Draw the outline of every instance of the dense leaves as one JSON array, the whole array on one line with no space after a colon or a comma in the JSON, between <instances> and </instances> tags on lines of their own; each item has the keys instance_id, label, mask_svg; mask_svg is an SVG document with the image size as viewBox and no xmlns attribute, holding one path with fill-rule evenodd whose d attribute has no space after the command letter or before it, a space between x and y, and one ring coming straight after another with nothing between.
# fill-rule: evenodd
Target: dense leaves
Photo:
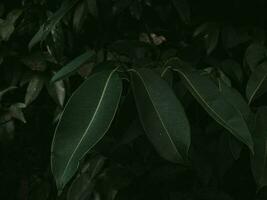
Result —
<instances>
[{"instance_id":1,"label":"dense leaves","mask_svg":"<svg viewBox=\"0 0 267 200\"><path fill-rule=\"evenodd\" d=\"M266 62L266 1L260 0L251 1L247 0L224 1L200 0L2 0L0 4L0 187L0 199L61 200L129 200L155 199L160 200L217 200L267 200L266 156L266 77L267 71Z\"/></svg>"}]
</instances>

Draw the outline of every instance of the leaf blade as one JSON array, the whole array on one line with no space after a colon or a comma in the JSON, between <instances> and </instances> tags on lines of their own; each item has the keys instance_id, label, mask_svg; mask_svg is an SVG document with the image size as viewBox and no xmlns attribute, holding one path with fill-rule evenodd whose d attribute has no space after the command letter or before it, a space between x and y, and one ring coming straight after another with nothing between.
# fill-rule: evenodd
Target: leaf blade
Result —
<instances>
[{"instance_id":1,"label":"leaf blade","mask_svg":"<svg viewBox=\"0 0 267 200\"><path fill-rule=\"evenodd\" d=\"M253 143L251 135L246 123L241 113L236 110L234 106L227 102L223 96L219 91L217 87L211 80L206 77L202 76L195 70L190 70L183 67L179 67L174 69L176 71L180 74L181 78L185 81L186 85L191 93L207 112L210 116L231 133L239 140L246 144L253 153Z\"/></svg>"},{"instance_id":2,"label":"leaf blade","mask_svg":"<svg viewBox=\"0 0 267 200\"><path fill-rule=\"evenodd\" d=\"M86 52L75 58L67 64L64 66L52 77L51 82L55 82L69 76L79 69L84 63L94 56L94 52L92 51L86 51Z\"/></svg>"},{"instance_id":3,"label":"leaf blade","mask_svg":"<svg viewBox=\"0 0 267 200\"><path fill-rule=\"evenodd\" d=\"M60 191L65 185L75 173L78 167L80 159L89 151L102 139L109 128L117 109L121 94L122 88L122 83L114 69L113 71L107 71L95 74L87 80L75 91L66 105L59 123L56 129L51 149L51 161L52 171L56 180L57 186ZM93 92L92 96L88 95L88 91ZM76 119L72 120L75 115Z\"/></svg>"},{"instance_id":4,"label":"leaf blade","mask_svg":"<svg viewBox=\"0 0 267 200\"><path fill-rule=\"evenodd\" d=\"M133 70L132 77L132 87L136 102L140 119L148 137L160 155L167 160L174 162L183 162L188 152L190 144L190 130L189 123L182 106L166 82L163 80L152 71L148 69L141 69L137 70Z\"/></svg>"}]
</instances>

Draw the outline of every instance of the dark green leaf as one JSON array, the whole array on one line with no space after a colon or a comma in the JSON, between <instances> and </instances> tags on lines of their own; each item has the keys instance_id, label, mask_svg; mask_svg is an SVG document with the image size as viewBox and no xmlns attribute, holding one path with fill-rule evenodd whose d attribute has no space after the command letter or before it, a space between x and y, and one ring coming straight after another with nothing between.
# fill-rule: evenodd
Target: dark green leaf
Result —
<instances>
[{"instance_id":1,"label":"dark green leaf","mask_svg":"<svg viewBox=\"0 0 267 200\"><path fill-rule=\"evenodd\" d=\"M250 77L247 84L246 90L246 94L249 104L256 98L258 97L267 91L267 84L266 80L267 76L267 61L265 61L255 68Z\"/></svg>"},{"instance_id":2,"label":"dark green leaf","mask_svg":"<svg viewBox=\"0 0 267 200\"><path fill-rule=\"evenodd\" d=\"M147 69L142 69L138 70L133 70L132 75L132 86L140 118L144 129L148 137L151 141L160 155L167 160L175 162L183 162L188 152L190 144L190 129L188 121L182 106L167 83L151 70Z\"/></svg>"},{"instance_id":3,"label":"dark green leaf","mask_svg":"<svg viewBox=\"0 0 267 200\"><path fill-rule=\"evenodd\" d=\"M58 105L63 106L64 104L65 97L66 93L65 86L63 80L59 80L61 81L56 81L55 83L49 84L49 82L46 83L46 87L48 91L48 92L53 99Z\"/></svg>"},{"instance_id":4,"label":"dark green leaf","mask_svg":"<svg viewBox=\"0 0 267 200\"><path fill-rule=\"evenodd\" d=\"M31 78L31 79L27 88L27 89L25 97L25 104L28 105L34 101L38 96L40 93L42 89L44 84L44 80L41 76L35 75Z\"/></svg>"},{"instance_id":5,"label":"dark green leaf","mask_svg":"<svg viewBox=\"0 0 267 200\"><path fill-rule=\"evenodd\" d=\"M48 20L47 23L43 24L40 28L38 32L34 35L29 44L28 47L30 49L39 42L44 40L48 35L55 27L66 14L74 7L79 0L67 0L63 2L61 8L56 11Z\"/></svg>"},{"instance_id":6,"label":"dark green leaf","mask_svg":"<svg viewBox=\"0 0 267 200\"><path fill-rule=\"evenodd\" d=\"M82 65L95 55L93 51L88 51L79 56L74 59L66 65L62 67L62 69L57 72L52 78L51 82L54 82L65 78L76 72Z\"/></svg>"},{"instance_id":7,"label":"dark green leaf","mask_svg":"<svg viewBox=\"0 0 267 200\"><path fill-rule=\"evenodd\" d=\"M89 78L76 90L70 98L63 112L62 116L56 129L52 145L52 152L51 159L52 171L56 181L58 189L62 190L66 183L70 180L77 170L80 161L86 153L90 151L103 137L109 128L115 114L119 102L122 89L122 83L117 73L114 71L106 71L95 74Z\"/></svg>"},{"instance_id":8,"label":"dark green leaf","mask_svg":"<svg viewBox=\"0 0 267 200\"><path fill-rule=\"evenodd\" d=\"M249 130L245 120L239 110L238 110L230 103L227 100L219 90L219 88L215 85L213 81L206 76L202 76L198 71L188 68L187 68L180 65L173 70L177 71L186 84L190 92L208 113L208 114L231 133L239 140L248 146L252 153L253 151L253 141Z\"/></svg>"}]
</instances>

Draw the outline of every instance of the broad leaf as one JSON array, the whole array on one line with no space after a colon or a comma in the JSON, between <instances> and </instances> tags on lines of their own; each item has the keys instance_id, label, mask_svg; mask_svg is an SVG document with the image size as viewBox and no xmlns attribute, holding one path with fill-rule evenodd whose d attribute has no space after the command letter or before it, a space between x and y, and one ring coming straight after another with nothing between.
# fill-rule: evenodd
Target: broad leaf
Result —
<instances>
[{"instance_id":1,"label":"broad leaf","mask_svg":"<svg viewBox=\"0 0 267 200\"><path fill-rule=\"evenodd\" d=\"M90 51L88 51L79 56L74 59L66 65L62 67L62 69L57 72L52 78L51 82L54 82L65 78L76 72L83 64L95 55L94 52Z\"/></svg>"},{"instance_id":2,"label":"broad leaf","mask_svg":"<svg viewBox=\"0 0 267 200\"><path fill-rule=\"evenodd\" d=\"M256 182L259 188L264 187L262 186L267 186L267 122L267 107L260 107L258 111L256 116L256 120L255 129L253 132L253 137L255 145L255 154L251 156L251 165L253 174Z\"/></svg>"},{"instance_id":3,"label":"broad leaf","mask_svg":"<svg viewBox=\"0 0 267 200\"><path fill-rule=\"evenodd\" d=\"M61 190L72 177L75 173L78 167L80 161L86 153L90 151L103 137L109 128L117 109L121 94L122 88L122 83L117 73L114 71L105 71L95 74L86 80L72 95L66 105L61 118L57 126L52 145L52 152L51 159L52 171L56 181L58 189Z\"/></svg>"},{"instance_id":4,"label":"broad leaf","mask_svg":"<svg viewBox=\"0 0 267 200\"><path fill-rule=\"evenodd\" d=\"M265 61L258 66L255 69L252 73L248 81L246 89L246 94L249 104L257 97L258 97L267 91L267 84L266 80L267 76L267 61Z\"/></svg>"},{"instance_id":5,"label":"broad leaf","mask_svg":"<svg viewBox=\"0 0 267 200\"><path fill-rule=\"evenodd\" d=\"M190 142L190 129L188 121L183 108L168 84L155 73L148 69L141 69L132 71L132 86L139 115L144 129L148 137L151 141L160 155L167 160L175 162L183 162L188 153Z\"/></svg>"},{"instance_id":6,"label":"broad leaf","mask_svg":"<svg viewBox=\"0 0 267 200\"><path fill-rule=\"evenodd\" d=\"M253 153L253 141L249 130L245 120L241 113L230 103L227 100L224 96L219 90L219 88L215 85L213 81L206 76L202 76L198 71L188 68L181 66L173 70L177 71L186 84L190 92L208 113L208 114L231 133L239 140L248 146Z\"/></svg>"}]
</instances>

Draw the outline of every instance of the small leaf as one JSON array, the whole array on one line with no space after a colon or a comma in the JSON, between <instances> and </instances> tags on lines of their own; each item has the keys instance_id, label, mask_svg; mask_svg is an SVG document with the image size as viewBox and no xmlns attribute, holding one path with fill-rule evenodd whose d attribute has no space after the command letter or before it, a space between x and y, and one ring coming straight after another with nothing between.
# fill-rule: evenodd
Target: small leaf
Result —
<instances>
[{"instance_id":1,"label":"small leaf","mask_svg":"<svg viewBox=\"0 0 267 200\"><path fill-rule=\"evenodd\" d=\"M77 33L78 32L81 30L85 17L86 3L86 2L84 1L80 3L77 6L73 15L73 27Z\"/></svg>"},{"instance_id":2,"label":"small leaf","mask_svg":"<svg viewBox=\"0 0 267 200\"><path fill-rule=\"evenodd\" d=\"M87 0L88 8L89 11L91 15L95 17L96 19L98 17L98 13L97 2L96 0Z\"/></svg>"},{"instance_id":3,"label":"small leaf","mask_svg":"<svg viewBox=\"0 0 267 200\"><path fill-rule=\"evenodd\" d=\"M184 109L167 83L151 70L147 69L142 69L138 70L133 70L132 74L132 87L140 118L144 129L148 137L160 155L164 158L173 162L181 162L185 161L190 145L190 130L189 123L185 114Z\"/></svg>"},{"instance_id":4,"label":"small leaf","mask_svg":"<svg viewBox=\"0 0 267 200\"><path fill-rule=\"evenodd\" d=\"M266 80L267 76L267 61L265 61L258 66L255 69L252 73L248 81L246 89L246 94L249 104L256 98L258 97L267 91L267 84Z\"/></svg>"},{"instance_id":5,"label":"small leaf","mask_svg":"<svg viewBox=\"0 0 267 200\"><path fill-rule=\"evenodd\" d=\"M173 3L175 8L180 16L183 22L187 24L191 23L190 22L191 12L190 7L187 1L188 0L172 0Z\"/></svg>"},{"instance_id":6,"label":"small leaf","mask_svg":"<svg viewBox=\"0 0 267 200\"><path fill-rule=\"evenodd\" d=\"M53 99L58 105L63 106L64 104L65 97L66 93L64 82L65 81L61 80L54 83L50 84L48 83L50 82L46 83L46 87L48 91L48 92Z\"/></svg>"},{"instance_id":7,"label":"small leaf","mask_svg":"<svg viewBox=\"0 0 267 200\"><path fill-rule=\"evenodd\" d=\"M12 33L14 32L15 28L13 24L6 20L4 20L0 19L0 41L2 40L4 41L8 41Z\"/></svg>"},{"instance_id":8,"label":"small leaf","mask_svg":"<svg viewBox=\"0 0 267 200\"><path fill-rule=\"evenodd\" d=\"M206 76L202 76L199 72L188 67L187 68L180 62L174 70L177 71L191 93L207 112L210 116L231 133L239 140L248 146L252 153L253 151L253 141L249 130L245 120L240 112L230 103L227 100L219 90L219 88L215 85L213 81Z\"/></svg>"},{"instance_id":9,"label":"small leaf","mask_svg":"<svg viewBox=\"0 0 267 200\"><path fill-rule=\"evenodd\" d=\"M37 75L34 75L31 79L27 88L25 98L25 103L27 106L31 103L37 98L41 91L43 87L44 83L44 79L41 77Z\"/></svg>"},{"instance_id":10,"label":"small leaf","mask_svg":"<svg viewBox=\"0 0 267 200\"><path fill-rule=\"evenodd\" d=\"M228 86L222 81L219 80L219 87L220 91L226 100L227 101L231 104L242 114L243 118L247 121L250 115L251 111L249 107L249 106L246 101L239 92L235 89Z\"/></svg>"},{"instance_id":11,"label":"small leaf","mask_svg":"<svg viewBox=\"0 0 267 200\"><path fill-rule=\"evenodd\" d=\"M6 18L6 20L10 22L12 24L14 24L21 15L22 14L22 10L18 9L14 9L16 10L11 10L13 11L9 12Z\"/></svg>"},{"instance_id":12,"label":"small leaf","mask_svg":"<svg viewBox=\"0 0 267 200\"><path fill-rule=\"evenodd\" d=\"M252 71L257 67L259 63L263 61L266 57L266 47L265 49L264 45L257 43L252 43L247 49L245 55L245 60L249 67Z\"/></svg>"},{"instance_id":13,"label":"small leaf","mask_svg":"<svg viewBox=\"0 0 267 200\"><path fill-rule=\"evenodd\" d=\"M87 153L102 139L109 128L116 112L122 91L122 83L117 73L114 71L104 71L93 75L86 80L73 94L70 98L65 107L62 115L56 129L52 144L51 162L52 170L59 191L61 191L77 170L79 165L79 162L83 157Z\"/></svg>"},{"instance_id":14,"label":"small leaf","mask_svg":"<svg viewBox=\"0 0 267 200\"><path fill-rule=\"evenodd\" d=\"M218 43L219 36L220 32L220 28L217 23L213 23L207 22L209 23L205 23L199 26L194 33L194 37L201 34L202 35L203 35L205 42L208 56L214 49L215 49Z\"/></svg>"},{"instance_id":15,"label":"small leaf","mask_svg":"<svg viewBox=\"0 0 267 200\"><path fill-rule=\"evenodd\" d=\"M21 103L18 103L11 105L9 109L10 113L12 117L21 121L24 123L26 123L26 120L22 111L22 109L26 107L26 105Z\"/></svg>"},{"instance_id":16,"label":"small leaf","mask_svg":"<svg viewBox=\"0 0 267 200\"><path fill-rule=\"evenodd\" d=\"M219 27L215 24L213 25L212 25L208 31L207 37L205 38L206 44L207 52L208 56L216 47L217 46L220 32Z\"/></svg>"},{"instance_id":17,"label":"small leaf","mask_svg":"<svg viewBox=\"0 0 267 200\"><path fill-rule=\"evenodd\" d=\"M88 51L79 56L74 59L66 65L62 67L62 69L57 72L52 78L51 82L55 82L57 81L65 78L76 72L79 68L80 67L91 58L95 55L93 51Z\"/></svg>"},{"instance_id":18,"label":"small leaf","mask_svg":"<svg viewBox=\"0 0 267 200\"><path fill-rule=\"evenodd\" d=\"M255 154L251 156L251 166L254 177L259 189L265 186L267 186L267 122L266 124L267 118L267 107L260 107L258 111L256 117L256 122L255 127L256 127L253 133L253 137L255 145Z\"/></svg>"},{"instance_id":19,"label":"small leaf","mask_svg":"<svg viewBox=\"0 0 267 200\"><path fill-rule=\"evenodd\" d=\"M5 89L0 91L0 102L2 98L6 93L7 93L15 89L17 89L17 87L11 86Z\"/></svg>"},{"instance_id":20,"label":"small leaf","mask_svg":"<svg viewBox=\"0 0 267 200\"><path fill-rule=\"evenodd\" d=\"M68 0L64 1L59 9L48 19L47 23L43 24L35 35L34 35L29 44L28 47L30 49L39 42L44 40L48 35L55 27L66 14L74 7L79 0Z\"/></svg>"}]
</instances>

